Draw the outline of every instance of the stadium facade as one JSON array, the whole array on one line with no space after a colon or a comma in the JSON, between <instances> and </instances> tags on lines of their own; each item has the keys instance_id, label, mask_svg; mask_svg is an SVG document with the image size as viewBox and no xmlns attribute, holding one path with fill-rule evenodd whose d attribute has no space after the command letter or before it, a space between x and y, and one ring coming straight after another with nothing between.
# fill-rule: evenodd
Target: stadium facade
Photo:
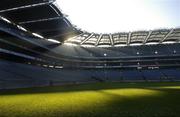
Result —
<instances>
[{"instance_id":1,"label":"stadium facade","mask_svg":"<svg viewBox=\"0 0 180 117\"><path fill-rule=\"evenodd\" d=\"M83 31L76 28L71 23L58 7L55 0L18 0L14 1L10 0L2 0L0 6L0 89L7 88L29 87L38 86L57 85L61 84L94 82L117 81L123 82L130 81L180 81L180 28L168 29L162 29L146 31L122 32L111 34L99 34Z\"/></svg>"}]
</instances>

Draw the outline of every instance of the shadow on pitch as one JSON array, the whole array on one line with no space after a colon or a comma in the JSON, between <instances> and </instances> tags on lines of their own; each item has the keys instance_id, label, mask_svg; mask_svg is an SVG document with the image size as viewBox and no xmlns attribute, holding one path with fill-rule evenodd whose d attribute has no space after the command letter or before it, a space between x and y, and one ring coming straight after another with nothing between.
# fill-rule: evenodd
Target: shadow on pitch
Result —
<instances>
[{"instance_id":1,"label":"shadow on pitch","mask_svg":"<svg viewBox=\"0 0 180 117\"><path fill-rule=\"evenodd\" d=\"M177 86L180 86L180 82L179 84L176 82L171 82L161 83L157 82L153 83L143 82L141 83L99 83L81 84L76 84L60 86L54 86L40 87L28 88L10 89L6 89L0 90L0 95L9 95L26 94L32 94L49 93L60 93L71 92L94 91L102 90L117 89L124 89L133 88L146 89L150 89L164 91L179 91L180 93L180 89L171 89L167 88L163 89L159 87Z\"/></svg>"}]
</instances>

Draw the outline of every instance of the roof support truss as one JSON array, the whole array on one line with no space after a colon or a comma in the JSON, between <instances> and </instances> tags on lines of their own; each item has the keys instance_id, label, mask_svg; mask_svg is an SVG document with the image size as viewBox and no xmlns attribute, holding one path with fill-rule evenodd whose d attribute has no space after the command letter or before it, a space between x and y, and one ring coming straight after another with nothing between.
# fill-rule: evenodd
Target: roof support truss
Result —
<instances>
[{"instance_id":1,"label":"roof support truss","mask_svg":"<svg viewBox=\"0 0 180 117\"><path fill-rule=\"evenodd\" d=\"M160 42L161 43L165 40L166 40L169 35L175 30L173 29L172 28L169 32Z\"/></svg>"},{"instance_id":2,"label":"roof support truss","mask_svg":"<svg viewBox=\"0 0 180 117\"><path fill-rule=\"evenodd\" d=\"M60 17L62 16L58 17L48 18L43 19L33 20L23 22L19 22L19 24L26 24L30 23L41 22L54 20L63 19L65 17Z\"/></svg>"},{"instance_id":3,"label":"roof support truss","mask_svg":"<svg viewBox=\"0 0 180 117\"><path fill-rule=\"evenodd\" d=\"M129 32L128 36L127 45L129 45L131 40L131 32Z\"/></svg>"},{"instance_id":4,"label":"roof support truss","mask_svg":"<svg viewBox=\"0 0 180 117\"><path fill-rule=\"evenodd\" d=\"M147 40L148 40L152 33L152 31L149 31L149 33L145 39L143 43L144 44L146 44Z\"/></svg>"},{"instance_id":5,"label":"roof support truss","mask_svg":"<svg viewBox=\"0 0 180 117\"><path fill-rule=\"evenodd\" d=\"M55 0L51 0L47 2L45 2L34 4L23 6L11 8L2 10L0 10L0 13L7 12L7 11L11 11L15 10L28 8L33 7L45 5L50 4L54 2L55 2Z\"/></svg>"},{"instance_id":6,"label":"roof support truss","mask_svg":"<svg viewBox=\"0 0 180 117\"><path fill-rule=\"evenodd\" d=\"M84 43L91 38L94 34L93 33L90 35L81 42L80 44L83 44Z\"/></svg>"},{"instance_id":7,"label":"roof support truss","mask_svg":"<svg viewBox=\"0 0 180 117\"><path fill-rule=\"evenodd\" d=\"M100 34L99 38L98 38L96 43L95 46L98 46L99 43L103 35L104 34Z\"/></svg>"},{"instance_id":8,"label":"roof support truss","mask_svg":"<svg viewBox=\"0 0 180 117\"><path fill-rule=\"evenodd\" d=\"M56 13L58 16L61 16L59 12L51 5L49 5Z\"/></svg>"},{"instance_id":9,"label":"roof support truss","mask_svg":"<svg viewBox=\"0 0 180 117\"><path fill-rule=\"evenodd\" d=\"M114 46L114 42L112 38L112 36L113 35L109 34L111 45Z\"/></svg>"}]
</instances>

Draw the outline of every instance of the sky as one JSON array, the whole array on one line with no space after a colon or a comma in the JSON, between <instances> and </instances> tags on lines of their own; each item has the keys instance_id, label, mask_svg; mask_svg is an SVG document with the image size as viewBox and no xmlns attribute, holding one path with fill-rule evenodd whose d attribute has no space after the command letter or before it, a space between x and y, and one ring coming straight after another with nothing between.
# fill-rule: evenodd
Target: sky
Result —
<instances>
[{"instance_id":1,"label":"sky","mask_svg":"<svg viewBox=\"0 0 180 117\"><path fill-rule=\"evenodd\" d=\"M62 11L64 13L68 15L68 19L70 20L72 24L76 25L77 27L81 29L89 32L102 33L106 33L125 32L143 30L149 30L167 28L173 28L180 27L180 0L57 0L59 7Z\"/></svg>"}]
</instances>

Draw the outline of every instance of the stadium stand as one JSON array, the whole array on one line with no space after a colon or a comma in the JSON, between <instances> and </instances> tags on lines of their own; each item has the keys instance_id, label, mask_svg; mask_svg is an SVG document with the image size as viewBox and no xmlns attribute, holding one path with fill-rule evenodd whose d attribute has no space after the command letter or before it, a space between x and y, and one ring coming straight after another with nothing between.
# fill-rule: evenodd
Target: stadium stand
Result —
<instances>
[{"instance_id":1,"label":"stadium stand","mask_svg":"<svg viewBox=\"0 0 180 117\"><path fill-rule=\"evenodd\" d=\"M99 34L82 31L74 27L59 9L54 0L30 0L23 2L25 0L18 0L14 2L11 0L2 0L0 7L0 75L0 89L7 88L29 87L42 86L67 84L78 83L101 82L106 82L110 81L117 82L128 82L157 81L180 81L180 75L179 68L180 66L180 28L168 29L162 29L146 31L122 32L111 34ZM34 12L39 15L33 15ZM41 11L47 11L42 13Z\"/></svg>"}]
</instances>

